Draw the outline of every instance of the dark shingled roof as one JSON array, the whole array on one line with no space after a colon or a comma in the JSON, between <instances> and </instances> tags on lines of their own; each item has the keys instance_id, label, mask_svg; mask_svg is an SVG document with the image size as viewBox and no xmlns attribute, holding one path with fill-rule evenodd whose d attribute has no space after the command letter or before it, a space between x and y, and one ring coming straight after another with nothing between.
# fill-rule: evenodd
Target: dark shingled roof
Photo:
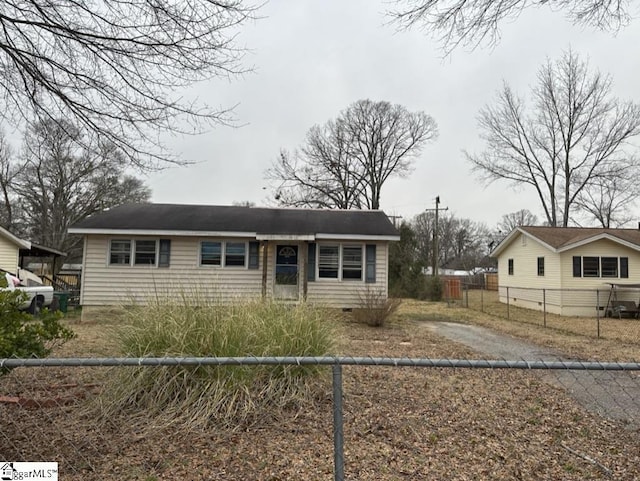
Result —
<instances>
[{"instance_id":1,"label":"dark shingled roof","mask_svg":"<svg viewBox=\"0 0 640 481\"><path fill-rule=\"evenodd\" d=\"M375 236L399 236L398 232L383 211L298 209L262 208L238 206L210 206L200 205L148 204L126 204L91 216L73 225L70 229L176 231L231 232L246 232L267 235L294 235L325 234Z\"/></svg>"}]
</instances>

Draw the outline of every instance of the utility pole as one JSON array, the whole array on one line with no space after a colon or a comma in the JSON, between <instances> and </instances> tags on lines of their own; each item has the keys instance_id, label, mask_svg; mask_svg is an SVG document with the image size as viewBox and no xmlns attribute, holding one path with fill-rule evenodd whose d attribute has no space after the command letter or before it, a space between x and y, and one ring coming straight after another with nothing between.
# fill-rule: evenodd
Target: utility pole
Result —
<instances>
[{"instance_id":1,"label":"utility pole","mask_svg":"<svg viewBox=\"0 0 640 481\"><path fill-rule=\"evenodd\" d=\"M439 196L436 196L435 203L436 206L435 209L425 209L425 211L435 211L435 223L433 237L432 269L432 276L438 277L439 273L438 258L439 257L438 228L439 210L447 211L449 207L443 208L439 208L440 200Z\"/></svg>"},{"instance_id":2,"label":"utility pole","mask_svg":"<svg viewBox=\"0 0 640 481\"><path fill-rule=\"evenodd\" d=\"M397 215L388 215L388 217L392 222L395 228L398 228L398 224L397 220L399 220L403 218L403 216Z\"/></svg>"}]
</instances>

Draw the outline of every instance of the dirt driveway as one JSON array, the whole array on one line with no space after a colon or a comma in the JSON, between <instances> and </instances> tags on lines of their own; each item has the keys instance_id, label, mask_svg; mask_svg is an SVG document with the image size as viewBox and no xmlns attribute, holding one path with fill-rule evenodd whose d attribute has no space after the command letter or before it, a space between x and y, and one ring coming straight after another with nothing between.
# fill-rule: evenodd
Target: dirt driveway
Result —
<instances>
[{"instance_id":1,"label":"dirt driveway","mask_svg":"<svg viewBox=\"0 0 640 481\"><path fill-rule=\"evenodd\" d=\"M628 423L630 428L640 430L640 373L636 372L603 371L554 370L539 372L544 380L563 389L585 408L603 417ZM441 336L469 347L487 358L504 360L555 361L572 360L560 352L523 341L508 335L499 333L483 327L458 323L429 321L419 323Z\"/></svg>"}]
</instances>

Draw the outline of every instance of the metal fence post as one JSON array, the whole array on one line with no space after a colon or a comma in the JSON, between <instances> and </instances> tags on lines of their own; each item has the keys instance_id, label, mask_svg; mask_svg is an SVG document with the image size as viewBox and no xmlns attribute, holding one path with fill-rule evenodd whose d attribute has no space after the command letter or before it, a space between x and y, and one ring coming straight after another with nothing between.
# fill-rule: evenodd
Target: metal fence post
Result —
<instances>
[{"instance_id":1,"label":"metal fence post","mask_svg":"<svg viewBox=\"0 0 640 481\"><path fill-rule=\"evenodd\" d=\"M509 288L507 285L506 289L507 305L507 319L510 320L510 311L509 306L510 308L509 293Z\"/></svg>"},{"instance_id":2,"label":"metal fence post","mask_svg":"<svg viewBox=\"0 0 640 481\"><path fill-rule=\"evenodd\" d=\"M543 288L543 325L546 329L546 289Z\"/></svg>"},{"instance_id":3,"label":"metal fence post","mask_svg":"<svg viewBox=\"0 0 640 481\"><path fill-rule=\"evenodd\" d=\"M600 318L599 314L600 310L599 297L599 289L596 289L596 300L597 328L597 338L600 338Z\"/></svg>"},{"instance_id":4,"label":"metal fence post","mask_svg":"<svg viewBox=\"0 0 640 481\"><path fill-rule=\"evenodd\" d=\"M342 365L338 363L332 365L333 377L333 425L334 447L334 481L344 481L344 449L343 426L342 395Z\"/></svg>"},{"instance_id":5,"label":"metal fence post","mask_svg":"<svg viewBox=\"0 0 640 481\"><path fill-rule=\"evenodd\" d=\"M465 294L465 300L466 308L469 308L469 284L466 285Z\"/></svg>"}]
</instances>

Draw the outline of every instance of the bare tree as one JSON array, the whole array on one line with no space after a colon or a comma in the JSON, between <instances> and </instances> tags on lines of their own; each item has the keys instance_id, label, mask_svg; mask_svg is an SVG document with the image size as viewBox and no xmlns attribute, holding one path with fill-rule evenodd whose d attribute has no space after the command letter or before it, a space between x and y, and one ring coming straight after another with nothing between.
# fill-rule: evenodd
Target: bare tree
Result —
<instances>
[{"instance_id":1,"label":"bare tree","mask_svg":"<svg viewBox=\"0 0 640 481\"><path fill-rule=\"evenodd\" d=\"M523 100L519 99L505 83L494 106L487 106L480 112L479 123L487 150L477 155L467 154L467 158L486 181L505 180L518 188L529 187L536 191L549 225L566 227L574 210L585 208L583 204L577 201L589 186L600 183L606 186L625 175L637 175L637 167L632 168L628 160L633 157L629 141L640 132L640 105L632 102L623 102L611 96L611 78L596 72L591 75L586 61L581 61L575 53L568 51L555 63L548 61L539 71L537 83L531 90L532 104L529 114Z\"/></svg>"},{"instance_id":2,"label":"bare tree","mask_svg":"<svg viewBox=\"0 0 640 481\"><path fill-rule=\"evenodd\" d=\"M10 161L13 154L11 146L6 139L4 132L0 131L0 189L2 197L0 207L0 225L12 231L14 222L13 211L13 201L11 193L11 185L16 174L16 170Z\"/></svg>"},{"instance_id":3,"label":"bare tree","mask_svg":"<svg viewBox=\"0 0 640 481\"><path fill-rule=\"evenodd\" d=\"M446 268L470 270L479 266L488 252L488 240L490 236L489 229L482 223L475 222L469 219L458 218L453 214L441 214L438 223L439 252L438 265ZM425 212L416 216L410 224L415 234L416 258L423 266L433 265L433 236L435 225L435 212Z\"/></svg>"},{"instance_id":4,"label":"bare tree","mask_svg":"<svg viewBox=\"0 0 640 481\"><path fill-rule=\"evenodd\" d=\"M597 179L582 190L576 199L576 204L588 221L594 221L604 228L620 227L638 218L634 211L637 206L637 200L640 195L640 186L637 181L637 168L635 160L629 160L627 169L620 172L620 174L610 179Z\"/></svg>"},{"instance_id":5,"label":"bare tree","mask_svg":"<svg viewBox=\"0 0 640 481\"><path fill-rule=\"evenodd\" d=\"M143 202L149 199L150 191L141 180L125 174L127 160L114 145L98 141L74 126L65 122L49 120L31 124L25 134L23 159L17 169L11 188L20 207L25 232L21 233L34 242L73 254L78 247L81 239L67 235L68 226L94 213L125 202Z\"/></svg>"},{"instance_id":6,"label":"bare tree","mask_svg":"<svg viewBox=\"0 0 640 481\"><path fill-rule=\"evenodd\" d=\"M268 178L279 183L276 193L276 199L280 205L295 206L309 206L325 208L338 208L343 209L362 208L363 186L362 172L355 157L350 152L351 142L342 118L335 121L331 120L322 126L314 126L307 132L305 145L293 153L281 149L279 159L267 173Z\"/></svg>"},{"instance_id":7,"label":"bare tree","mask_svg":"<svg viewBox=\"0 0 640 481\"><path fill-rule=\"evenodd\" d=\"M534 226L538 224L538 217L526 209L521 209L521 210L503 215L501 220L497 226L499 232L506 235L507 234L517 227L524 226Z\"/></svg>"},{"instance_id":8,"label":"bare tree","mask_svg":"<svg viewBox=\"0 0 640 481\"><path fill-rule=\"evenodd\" d=\"M445 50L449 52L461 44L476 46L484 43L491 45L495 44L499 38L499 25L502 21L516 18L527 8L536 8L547 7L564 11L571 21L576 24L587 25L606 30L617 30L628 23L631 17L627 0L592 0L588 1L574 0L477 0L473 1L463 0L396 0L396 9L388 13L394 22L402 28L420 27L439 36Z\"/></svg>"},{"instance_id":9,"label":"bare tree","mask_svg":"<svg viewBox=\"0 0 640 481\"><path fill-rule=\"evenodd\" d=\"M187 2L171 0L98 0L94 2L52 2L45 0L3 0L0 4L0 116L17 122L35 119L39 121L66 119L60 126L74 125L116 146L136 165L147 166L163 161L180 162L163 150L160 140L165 132L195 133L206 126L228 121L228 111L189 100L182 89L202 80L233 75L240 72L239 60L242 52L233 43L236 28L254 12L253 7L244 6L241 0L191 0Z\"/></svg>"},{"instance_id":10,"label":"bare tree","mask_svg":"<svg viewBox=\"0 0 640 481\"><path fill-rule=\"evenodd\" d=\"M403 106L383 101L359 100L341 112L336 120L331 120L322 126L314 126L309 131L304 145L292 154L282 150L279 158L267 172L267 177L278 184L275 195L278 202L283 205L337 208L359 208L380 209L381 188L390 177L407 175L412 169L413 160L420 154L425 143L437 137L437 126L434 120L423 112L410 112Z\"/></svg>"}]
</instances>

